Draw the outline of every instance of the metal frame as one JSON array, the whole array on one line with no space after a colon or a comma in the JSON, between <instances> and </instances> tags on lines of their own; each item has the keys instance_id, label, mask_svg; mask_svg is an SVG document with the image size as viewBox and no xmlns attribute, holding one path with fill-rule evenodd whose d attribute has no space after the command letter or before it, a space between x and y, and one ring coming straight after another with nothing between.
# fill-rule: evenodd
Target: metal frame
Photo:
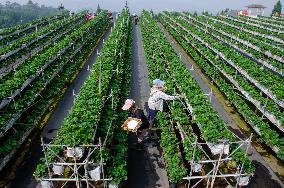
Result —
<instances>
[{"instance_id":1,"label":"metal frame","mask_svg":"<svg viewBox=\"0 0 284 188\"><path fill-rule=\"evenodd\" d=\"M84 149L85 153L82 158L78 158L75 156L71 158L66 158L54 153L53 148L60 148L69 147L69 145L57 145L44 143L43 138L41 138L42 145L45 159L45 163L48 168L48 177L43 177L39 179L42 181L46 181L50 182L52 187L57 187L53 184L56 182L63 182L63 184L59 186L62 188L68 183L74 181L77 188L82 188L82 182L86 183L87 188L95 188L94 182L99 181L95 179L89 178L88 173L89 167L99 167L100 165L102 178L99 180L103 182L103 187L106 188L107 186L107 182L109 182L113 179L109 178L105 178L104 171L104 165L105 165L102 153L106 141L108 137L108 134L103 142L99 137L99 143L97 144L80 145L76 146ZM71 173L68 177L60 178L54 176L52 172L52 166L54 165L65 166L71 168ZM92 159L90 159L91 155L98 149L100 153L100 163L94 163ZM54 154L56 158L55 160L60 162L48 162L47 156L47 152L50 152ZM75 150L75 148L73 145L72 149ZM83 168L82 172L78 171Z\"/></svg>"},{"instance_id":2,"label":"metal frame","mask_svg":"<svg viewBox=\"0 0 284 188\"><path fill-rule=\"evenodd\" d=\"M240 177L252 176L254 174L248 174L243 171L244 163L238 164L237 169L235 173L231 172L225 173L221 172L220 164L229 162L233 160L232 155L240 149L245 150L245 156L248 156L248 151L251 146L252 138L253 134L250 135L250 137L244 140L240 138L236 135L234 135L237 139L237 141L219 140L219 144L223 145L222 151L218 154L214 155L214 159L208 155L208 151L205 151L202 146L208 146L208 143L204 142L198 142L196 137L195 142L191 142L190 136L183 129L179 122L176 122L177 129L182 139L182 143L186 139L188 139L193 147L192 159L189 164L206 164L207 170L205 175L200 175L193 172L193 168L190 169L190 174L186 177L181 178L188 181L188 188L192 188L196 187L205 181L206 181L206 188L213 188L217 180L221 179L225 180L227 184L233 187L239 187ZM233 143L238 146L227 155L224 153L225 145L232 145ZM197 150L201 151L204 157L200 160L196 161L195 156ZM192 112L192 108L186 101L185 105L183 102L185 108L188 112ZM228 178L233 178L236 180L233 182L228 180ZM196 182L192 184L192 180L199 180Z\"/></svg>"},{"instance_id":3,"label":"metal frame","mask_svg":"<svg viewBox=\"0 0 284 188\"><path fill-rule=\"evenodd\" d=\"M244 164L243 163L238 165L237 172L235 173L222 173L220 170L220 166L222 163L232 161L233 159L231 158L232 154L239 150L240 148L245 147L246 149L246 155L251 144L252 134L248 139L239 141L233 142L220 141L220 143L233 144L239 144L239 146L235 149L228 155L224 155L224 146L221 152L218 156L218 160L211 159L202 148L201 146L203 145L207 145L207 143L202 143L196 142L191 144L194 146L193 158L191 162L191 163L195 163L196 162L199 164L208 164L207 167L209 166L213 166L213 167L205 173L207 174L202 176L198 175L193 175L192 168L191 168L189 176L183 178L184 180L188 180L189 184L188 183L188 188L190 187L193 188L203 182L203 180L206 180L206 188L213 188L215 183L217 179L223 179L230 185L237 188L241 177L247 176L251 176L251 174L246 174L248 173L243 172L243 168ZM195 161L194 158L195 153L197 146L205 155L207 159L203 159L199 161ZM227 178L235 178L236 180L235 184L233 186ZM192 185L190 183L195 179L199 179L199 181L198 181Z\"/></svg>"},{"instance_id":4,"label":"metal frame","mask_svg":"<svg viewBox=\"0 0 284 188\"><path fill-rule=\"evenodd\" d=\"M107 182L112 181L112 178L105 178L104 169L104 165L105 165L103 157L102 152L103 151L108 138L109 138L110 130L112 123L110 123L106 136L103 141L99 136L99 144L91 144L71 146L62 144L56 144L58 145L45 143L41 137L41 141L43 149L45 161L45 164L48 168L48 177L41 177L40 180L43 181L47 181L51 183L52 188L58 187L53 184L56 182L65 182L59 187L63 188L67 183L71 182L75 182L77 188L82 188L82 182L86 183L87 188L96 188L92 183L93 183L99 180L89 178L88 175L88 171L89 167L96 167L100 166L102 178L99 181L103 181L103 187L106 188L108 184ZM62 149L67 147L71 147L74 151L78 147L83 148L85 155L83 154L82 158L78 158L75 156L72 158L63 157L56 153L51 149L56 148L60 148ZM67 166L71 169L71 176L62 178L54 177L52 171L52 165ZM98 149L100 153L100 163L95 163L90 159L91 155ZM60 161L58 162L48 162L48 151L54 154L56 158L54 161ZM104 96L104 103L110 99L111 99L113 106L113 94L112 89L108 96ZM92 140L94 140L97 131L98 125L95 125L94 135ZM73 89L74 103L76 99L76 95ZM81 172L78 171L83 168L84 170Z\"/></svg>"},{"instance_id":5,"label":"metal frame","mask_svg":"<svg viewBox=\"0 0 284 188\"><path fill-rule=\"evenodd\" d=\"M220 165L221 163L233 161L231 156L236 152L242 148L245 152L245 156L248 156L248 151L251 146L252 138L253 134L250 135L250 137L244 140L239 137L233 133L237 140L238 141L219 140L219 144L223 145L221 152L214 157L218 157L218 160L212 159L202 147L204 145L208 145L208 143L197 142L197 140L191 144L194 148L191 164L195 163L202 164L209 164L206 166L213 166L213 168L207 172L205 176L194 175L191 167L189 176L183 178L184 180L188 180L189 184L188 183L188 188L194 188L205 180L207 183L206 188L213 188L216 181L216 179L223 179L230 185L237 188L241 177L250 176L254 174L248 174L243 172L244 163L238 164L237 173L222 173L220 170ZM238 146L232 151L227 155L224 154L225 144L228 145L237 144ZM184 109L188 111L188 113L192 114L193 107L189 104L187 97L184 102L181 103L184 105ZM195 160L195 154L197 147L201 151L205 158L198 161ZM182 128L177 121L177 126L181 135L190 140L187 134ZM227 180L227 178L235 178L236 180L234 185ZM200 179L192 185L190 184L193 179ZM208 97L211 103L212 89Z\"/></svg>"}]
</instances>

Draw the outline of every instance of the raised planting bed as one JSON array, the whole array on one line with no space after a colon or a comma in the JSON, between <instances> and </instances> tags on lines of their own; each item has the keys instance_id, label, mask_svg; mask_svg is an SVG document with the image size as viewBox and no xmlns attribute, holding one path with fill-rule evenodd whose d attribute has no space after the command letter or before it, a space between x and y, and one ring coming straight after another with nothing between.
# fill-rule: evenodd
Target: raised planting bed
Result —
<instances>
[{"instance_id":1,"label":"raised planting bed","mask_svg":"<svg viewBox=\"0 0 284 188\"><path fill-rule=\"evenodd\" d=\"M122 122L121 118L125 118L125 113L115 115L109 112L117 112L126 95L121 92L121 83L130 84L122 80L130 77L127 73L122 71L130 66L131 48L131 41L129 36L131 36L131 20L128 8L125 8L122 12L118 21L109 38L105 43L99 57L94 65L88 78L81 89L80 92L70 113L64 122L57 135L51 143L58 145L68 145L72 147L77 145L97 143L98 140L102 140L103 148L99 153L95 152L90 156L93 161L98 162L102 159L100 153L102 153L106 163L106 171L102 171L104 179L111 176L112 184L117 184L126 179L126 161L125 157L127 153L126 138L126 132L121 132L118 123ZM43 180L48 179L47 167L44 160L38 167L34 175L38 178ZM61 155L62 149L57 149L52 152L48 152L47 157L48 162L54 162L56 157L53 153ZM118 134L116 139L114 134ZM93 181L89 183L95 183Z\"/></svg>"}]
</instances>

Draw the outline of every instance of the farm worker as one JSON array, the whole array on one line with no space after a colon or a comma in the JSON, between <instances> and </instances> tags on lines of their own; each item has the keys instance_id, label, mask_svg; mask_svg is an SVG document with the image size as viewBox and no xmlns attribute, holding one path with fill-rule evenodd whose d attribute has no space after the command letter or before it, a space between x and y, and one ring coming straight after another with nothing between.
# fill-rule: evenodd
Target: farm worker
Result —
<instances>
[{"instance_id":1,"label":"farm worker","mask_svg":"<svg viewBox=\"0 0 284 188\"><path fill-rule=\"evenodd\" d=\"M127 111L129 112L129 116L133 118L141 119L142 123L143 124L139 127L142 129L147 128L148 124L148 121L145 115L144 114L143 110L139 109L135 104L135 101L131 99L127 99L125 102L123 108L122 106L122 110Z\"/></svg>"},{"instance_id":2,"label":"farm worker","mask_svg":"<svg viewBox=\"0 0 284 188\"><path fill-rule=\"evenodd\" d=\"M148 133L146 129L149 127L149 124L147 119L145 115L144 114L143 110L139 109L135 104L135 101L131 99L127 99L125 102L123 108L122 106L122 110L127 111L129 112L129 116L133 118L141 119L142 123L139 129L137 130L142 130L141 134L138 135L138 144L140 144L148 135ZM140 145L134 145L134 147L139 149Z\"/></svg>"},{"instance_id":3,"label":"farm worker","mask_svg":"<svg viewBox=\"0 0 284 188\"><path fill-rule=\"evenodd\" d=\"M153 79L153 85L151 89L150 96L148 100L149 111L148 115L149 117L149 127L150 129L153 128L154 123L156 115L158 111L163 111L163 100L173 100L181 98L184 98L184 96L180 95L174 96L168 95L165 93L164 93L166 89L165 84L165 82L159 79L155 79L154 81Z\"/></svg>"},{"instance_id":4,"label":"farm worker","mask_svg":"<svg viewBox=\"0 0 284 188\"><path fill-rule=\"evenodd\" d=\"M137 24L139 20L137 15L134 16L135 25L137 25Z\"/></svg>"},{"instance_id":5,"label":"farm worker","mask_svg":"<svg viewBox=\"0 0 284 188\"><path fill-rule=\"evenodd\" d=\"M135 25L137 25L138 19L138 15L137 17L136 13L135 13L132 15L134 19Z\"/></svg>"}]
</instances>

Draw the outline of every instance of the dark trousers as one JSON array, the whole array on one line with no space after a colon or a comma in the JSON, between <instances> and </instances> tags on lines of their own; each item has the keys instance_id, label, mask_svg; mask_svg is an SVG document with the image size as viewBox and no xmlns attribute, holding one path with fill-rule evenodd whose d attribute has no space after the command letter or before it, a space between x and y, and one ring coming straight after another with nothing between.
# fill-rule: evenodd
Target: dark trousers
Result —
<instances>
[{"instance_id":1,"label":"dark trousers","mask_svg":"<svg viewBox=\"0 0 284 188\"><path fill-rule=\"evenodd\" d=\"M158 110L154 110L149 108L149 121L154 121L156 117Z\"/></svg>"}]
</instances>

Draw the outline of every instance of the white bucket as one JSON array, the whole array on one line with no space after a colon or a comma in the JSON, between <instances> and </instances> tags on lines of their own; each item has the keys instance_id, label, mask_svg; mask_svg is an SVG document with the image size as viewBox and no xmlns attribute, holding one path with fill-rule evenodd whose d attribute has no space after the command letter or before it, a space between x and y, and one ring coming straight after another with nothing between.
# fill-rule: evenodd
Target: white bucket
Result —
<instances>
[{"instance_id":1,"label":"white bucket","mask_svg":"<svg viewBox=\"0 0 284 188\"><path fill-rule=\"evenodd\" d=\"M239 182L238 185L241 186L245 186L249 184L249 182L250 176L243 176L239 178Z\"/></svg>"},{"instance_id":2,"label":"white bucket","mask_svg":"<svg viewBox=\"0 0 284 188\"><path fill-rule=\"evenodd\" d=\"M40 181L40 184L42 188L52 188L52 185L50 181Z\"/></svg>"},{"instance_id":3,"label":"white bucket","mask_svg":"<svg viewBox=\"0 0 284 188\"><path fill-rule=\"evenodd\" d=\"M110 183L108 187L111 188L118 188L118 185L113 183Z\"/></svg>"},{"instance_id":4,"label":"white bucket","mask_svg":"<svg viewBox=\"0 0 284 188\"><path fill-rule=\"evenodd\" d=\"M61 165L53 165L52 169L54 174L59 175L63 175L64 171L64 167Z\"/></svg>"},{"instance_id":5,"label":"white bucket","mask_svg":"<svg viewBox=\"0 0 284 188\"><path fill-rule=\"evenodd\" d=\"M95 180L97 180L95 181L102 179L100 177L101 173L101 169L99 165L98 167L97 167L94 169L90 171L88 171L91 178Z\"/></svg>"},{"instance_id":6,"label":"white bucket","mask_svg":"<svg viewBox=\"0 0 284 188\"><path fill-rule=\"evenodd\" d=\"M222 154L228 155L229 153L229 144L225 144L221 143L222 144L208 144L208 146L210 149L213 155L219 154L224 153ZM222 151L223 149L223 153Z\"/></svg>"},{"instance_id":7,"label":"white bucket","mask_svg":"<svg viewBox=\"0 0 284 188\"><path fill-rule=\"evenodd\" d=\"M202 165L198 163L193 162L195 163L191 164L191 169L192 167L193 172L200 172L202 169Z\"/></svg>"},{"instance_id":8,"label":"white bucket","mask_svg":"<svg viewBox=\"0 0 284 188\"><path fill-rule=\"evenodd\" d=\"M75 151L74 148L70 147L67 147L66 153L67 157L74 157L81 158L83 156L84 150L83 148L79 147L75 147Z\"/></svg>"}]
</instances>

